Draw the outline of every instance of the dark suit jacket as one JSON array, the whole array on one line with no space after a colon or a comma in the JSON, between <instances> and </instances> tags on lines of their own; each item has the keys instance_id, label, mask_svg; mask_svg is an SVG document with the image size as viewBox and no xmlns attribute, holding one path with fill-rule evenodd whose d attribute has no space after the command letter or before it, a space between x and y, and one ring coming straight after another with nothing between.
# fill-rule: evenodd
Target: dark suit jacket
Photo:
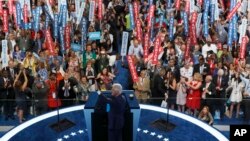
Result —
<instances>
[{"instance_id":1,"label":"dark suit jacket","mask_svg":"<svg viewBox=\"0 0 250 141\"><path fill-rule=\"evenodd\" d=\"M110 110L108 114L108 128L111 129L122 129L124 125L124 120L125 122L124 116L126 108L126 99L122 94L116 97L112 96L110 97L112 98L108 98L102 94L100 96L105 102L110 104Z\"/></svg>"},{"instance_id":2,"label":"dark suit jacket","mask_svg":"<svg viewBox=\"0 0 250 141\"><path fill-rule=\"evenodd\" d=\"M216 94L215 86L216 87L214 83L212 81L208 87L208 91L212 93L210 94L211 93L206 93L206 98L214 98L214 97ZM207 82L203 83L201 89L202 89L202 93L206 87L206 83Z\"/></svg>"},{"instance_id":3,"label":"dark suit jacket","mask_svg":"<svg viewBox=\"0 0 250 141\"><path fill-rule=\"evenodd\" d=\"M12 86L10 87L5 88L4 85L5 81L4 83L4 78L2 77L0 77L0 98L4 99L8 99L6 98L10 99L14 99L15 96L13 86L14 81L13 80L10 76L8 79L9 79L8 85ZM7 93L8 91L8 95Z\"/></svg>"},{"instance_id":4,"label":"dark suit jacket","mask_svg":"<svg viewBox=\"0 0 250 141\"><path fill-rule=\"evenodd\" d=\"M152 92L152 97L164 97L164 95L166 91L164 80L159 74L155 76L153 87Z\"/></svg>"},{"instance_id":5,"label":"dark suit jacket","mask_svg":"<svg viewBox=\"0 0 250 141\"><path fill-rule=\"evenodd\" d=\"M204 63L204 68L203 72L205 72L207 74L211 73L210 72L210 66L206 63ZM201 73L200 70L200 64L196 64L195 66L194 64L194 69L193 73L198 73L196 72Z\"/></svg>"},{"instance_id":6,"label":"dark suit jacket","mask_svg":"<svg viewBox=\"0 0 250 141\"><path fill-rule=\"evenodd\" d=\"M173 73L175 77L177 82L181 81L180 80L180 68L176 66L175 66L173 70L169 67L166 69L169 70Z\"/></svg>"},{"instance_id":7,"label":"dark suit jacket","mask_svg":"<svg viewBox=\"0 0 250 141\"><path fill-rule=\"evenodd\" d=\"M14 72L14 76L18 74L19 73L19 69L16 67L13 68ZM10 78L11 76L11 72L9 67L6 67L7 72L8 70L9 76ZM16 79L14 78L12 77L12 79Z\"/></svg>"},{"instance_id":8,"label":"dark suit jacket","mask_svg":"<svg viewBox=\"0 0 250 141\"><path fill-rule=\"evenodd\" d=\"M224 93L226 89L228 86L228 81L229 81L227 76L223 75L222 78L221 82L221 86L219 86L223 89L218 92ZM213 76L213 82L215 85L216 88L217 86L218 75L217 74L214 78Z\"/></svg>"}]
</instances>

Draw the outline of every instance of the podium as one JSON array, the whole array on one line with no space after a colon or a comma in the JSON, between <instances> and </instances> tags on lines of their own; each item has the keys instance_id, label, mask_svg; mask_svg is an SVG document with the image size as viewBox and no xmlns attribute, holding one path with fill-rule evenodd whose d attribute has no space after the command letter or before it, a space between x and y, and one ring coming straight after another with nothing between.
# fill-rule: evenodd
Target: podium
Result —
<instances>
[{"instance_id":1,"label":"podium","mask_svg":"<svg viewBox=\"0 0 250 141\"><path fill-rule=\"evenodd\" d=\"M89 141L100 141L100 140L104 141L108 141L108 115L106 111L106 108L107 104L102 102L99 97L97 93L98 92L92 92L90 95L88 100L85 105L84 110L86 125L88 132ZM137 100L134 94L134 91L130 90L125 90L121 92L123 93L121 94L125 96L127 102L125 115L125 121L123 131L123 141L136 141L138 124L139 124L140 111L141 111ZM110 97L111 95L111 91L106 91L102 92L106 97ZM133 97L130 96L132 95Z\"/></svg>"}]
</instances>

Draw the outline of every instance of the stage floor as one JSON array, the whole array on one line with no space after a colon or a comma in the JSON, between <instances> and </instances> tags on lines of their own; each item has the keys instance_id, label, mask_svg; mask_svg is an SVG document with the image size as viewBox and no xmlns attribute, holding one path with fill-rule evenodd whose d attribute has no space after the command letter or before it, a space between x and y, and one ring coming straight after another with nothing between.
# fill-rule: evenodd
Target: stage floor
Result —
<instances>
[{"instance_id":1,"label":"stage floor","mask_svg":"<svg viewBox=\"0 0 250 141\"><path fill-rule=\"evenodd\" d=\"M167 110L159 107L148 105L140 105L141 111L139 126L137 130L137 141L195 141L214 141L221 140L225 141L230 140L221 133L221 132L203 122L185 114L170 110L169 111L169 121L177 126L173 130L168 132L159 130L151 126L152 122L160 118L165 119L167 118L166 114ZM14 128L7 133L3 137L2 135L1 141L59 141L88 141L88 136L85 121L83 109L84 109L84 105L79 106L71 107L60 110L60 120L65 118L75 123L76 125L66 130L59 133L56 132L50 128L50 124L57 122L57 110L40 116L32 119Z\"/></svg>"}]
</instances>

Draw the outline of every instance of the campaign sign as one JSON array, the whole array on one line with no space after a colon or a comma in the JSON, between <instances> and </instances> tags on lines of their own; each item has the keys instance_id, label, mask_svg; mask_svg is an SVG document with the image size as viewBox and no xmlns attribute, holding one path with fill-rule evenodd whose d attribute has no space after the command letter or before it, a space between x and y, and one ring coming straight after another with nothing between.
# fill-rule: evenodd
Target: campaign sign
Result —
<instances>
[{"instance_id":1,"label":"campaign sign","mask_svg":"<svg viewBox=\"0 0 250 141\"><path fill-rule=\"evenodd\" d=\"M100 32L89 32L88 34L89 40L100 40L101 34Z\"/></svg>"}]
</instances>

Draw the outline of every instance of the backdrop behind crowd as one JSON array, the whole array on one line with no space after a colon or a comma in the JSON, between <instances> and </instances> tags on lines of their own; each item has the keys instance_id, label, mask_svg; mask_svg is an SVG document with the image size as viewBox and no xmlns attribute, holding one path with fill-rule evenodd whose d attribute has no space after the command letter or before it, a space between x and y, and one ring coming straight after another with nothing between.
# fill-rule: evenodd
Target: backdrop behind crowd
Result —
<instances>
[{"instance_id":1,"label":"backdrop behind crowd","mask_svg":"<svg viewBox=\"0 0 250 141\"><path fill-rule=\"evenodd\" d=\"M216 127L229 139L229 124L250 124L250 44L249 40L250 28L250 0L0 0L0 83L0 131L2 135L19 124L24 129L16 135L14 139L24 132L28 136L33 136L38 140L51 138L65 140L79 134L89 139L84 133L91 133L87 130L89 122L85 123L86 113L79 112L84 108L71 107L77 105L85 105L94 92L100 91L102 92L111 90L113 84L118 83L126 90L132 90L139 104L145 104L164 107L157 110L146 107L142 108L136 139L141 140L157 138L163 140L177 140L178 136L186 139L187 131L196 130L197 135L189 136L199 140L218 140L222 135L214 136L210 135ZM61 133L55 134L46 129L42 131L48 136L31 135L29 131L52 125L59 130L58 123L68 125L64 130L60 129ZM150 123L163 123L168 120L176 127L166 133L154 128ZM209 128L204 129L193 121L203 121ZM164 114L167 107L169 111L169 118ZM126 115L131 118L134 114ZM191 122L185 121L190 118ZM63 110L65 114L59 113ZM205 137L203 133L209 135ZM68 118L59 118L68 116ZM12 130L17 132L16 128Z\"/></svg>"}]
</instances>

